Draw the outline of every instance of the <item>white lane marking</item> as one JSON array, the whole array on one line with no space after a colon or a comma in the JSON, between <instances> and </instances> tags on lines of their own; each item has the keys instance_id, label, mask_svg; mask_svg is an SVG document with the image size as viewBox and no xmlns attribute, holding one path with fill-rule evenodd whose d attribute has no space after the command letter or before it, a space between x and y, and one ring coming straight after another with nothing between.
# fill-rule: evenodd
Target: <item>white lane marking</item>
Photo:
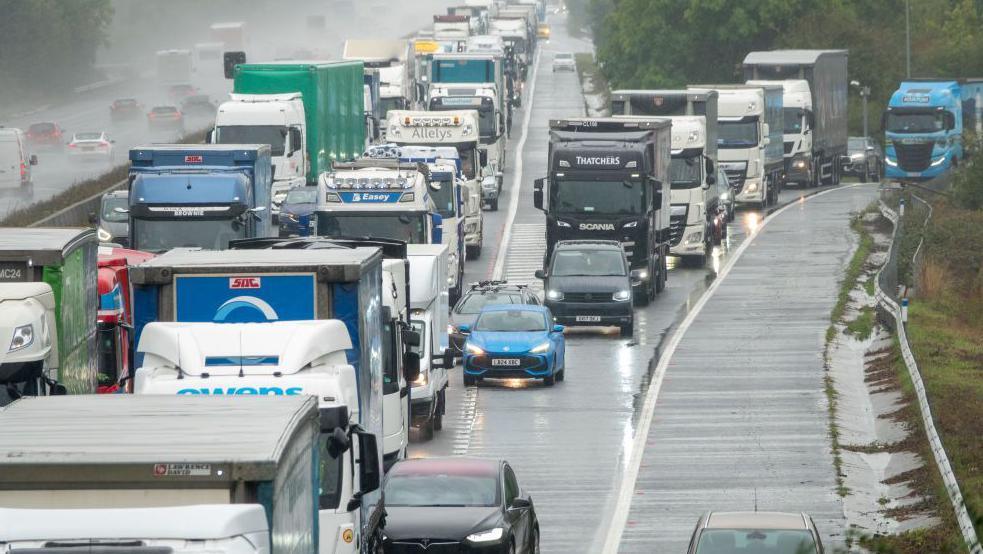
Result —
<instances>
[{"instance_id":1,"label":"white lane marking","mask_svg":"<svg viewBox=\"0 0 983 554\"><path fill-rule=\"evenodd\" d=\"M515 177L510 191L509 206L509 213L504 226L504 230L497 255L492 278L501 281L504 269L506 254L511 237L513 224L517 213L519 192L522 186L523 172L523 151L528 135L528 131L535 99L535 91L540 59L541 48L536 54L528 96L529 104L523 119L521 137L516 147L515 166Z\"/></svg>"},{"instance_id":2,"label":"white lane marking","mask_svg":"<svg viewBox=\"0 0 983 554\"><path fill-rule=\"evenodd\" d=\"M546 244L545 235L545 223L534 223L532 224L515 224L513 238L515 242L508 252L508 258L504 270L504 276L507 281L526 285L535 290L542 290L542 282L534 277L535 271L541 269Z\"/></svg>"},{"instance_id":3,"label":"white lane marking","mask_svg":"<svg viewBox=\"0 0 983 554\"><path fill-rule=\"evenodd\" d=\"M467 455L469 449L472 436L472 429L474 424L478 391L478 387L475 386L465 387L465 393L454 440L453 441L453 456L462 456Z\"/></svg>"},{"instance_id":4,"label":"white lane marking","mask_svg":"<svg viewBox=\"0 0 983 554\"><path fill-rule=\"evenodd\" d=\"M640 423L630 448L628 466L624 472L615 507L610 520L610 524L599 528L599 532L607 531L602 550L603 554L617 554L628 517L635 487L655 406L667 367L671 358L686 332L705 305L728 275L732 268L752 242L771 221L786 210L817 197L830 193L857 187L861 184L854 184L823 191L789 203L767 216L746 238L738 247L711 284L701 296L670 338L659 360L640 415Z\"/></svg>"}]
</instances>

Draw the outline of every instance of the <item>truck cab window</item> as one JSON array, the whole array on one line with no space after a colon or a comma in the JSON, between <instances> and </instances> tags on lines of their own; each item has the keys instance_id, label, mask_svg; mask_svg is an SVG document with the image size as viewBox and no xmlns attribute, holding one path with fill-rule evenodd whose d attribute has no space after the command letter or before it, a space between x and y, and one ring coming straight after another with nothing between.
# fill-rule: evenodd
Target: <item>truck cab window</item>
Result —
<instances>
[{"instance_id":1,"label":"truck cab window","mask_svg":"<svg viewBox=\"0 0 983 554\"><path fill-rule=\"evenodd\" d=\"M556 182L552 201L558 213L584 213L617 215L641 214L646 203L645 188L641 182L629 179L613 181L591 180L575 180L561 179Z\"/></svg>"},{"instance_id":2,"label":"truck cab window","mask_svg":"<svg viewBox=\"0 0 983 554\"><path fill-rule=\"evenodd\" d=\"M399 391L399 383L396 352L398 352L396 329L392 321L388 315L388 307L384 314L383 328L384 336L382 352L384 374L383 381L383 393L388 395Z\"/></svg>"},{"instance_id":3,"label":"truck cab window","mask_svg":"<svg viewBox=\"0 0 983 554\"><path fill-rule=\"evenodd\" d=\"M102 322L97 323L97 353L99 360L98 368L99 366L98 382L99 386L110 386L117 382L119 377L115 371L119 358L117 336L115 324Z\"/></svg>"},{"instance_id":4,"label":"truck cab window","mask_svg":"<svg viewBox=\"0 0 983 554\"><path fill-rule=\"evenodd\" d=\"M288 129L282 126L266 125L237 125L235 126L221 126L216 128L215 135L215 142L219 144L271 144L271 156L281 156L285 155L286 138L288 134Z\"/></svg>"},{"instance_id":5,"label":"truck cab window","mask_svg":"<svg viewBox=\"0 0 983 554\"><path fill-rule=\"evenodd\" d=\"M700 186L702 181L701 164L702 157L698 156L677 157L675 156L671 158L670 167L670 179L671 187L677 189L685 189L694 188Z\"/></svg>"},{"instance_id":6,"label":"truck cab window","mask_svg":"<svg viewBox=\"0 0 983 554\"><path fill-rule=\"evenodd\" d=\"M336 458L331 456L328 448L329 434L321 434L318 439L319 454L318 458L319 468L319 509L324 510L335 509L339 507L343 470L342 465L345 454L341 454Z\"/></svg>"}]
</instances>

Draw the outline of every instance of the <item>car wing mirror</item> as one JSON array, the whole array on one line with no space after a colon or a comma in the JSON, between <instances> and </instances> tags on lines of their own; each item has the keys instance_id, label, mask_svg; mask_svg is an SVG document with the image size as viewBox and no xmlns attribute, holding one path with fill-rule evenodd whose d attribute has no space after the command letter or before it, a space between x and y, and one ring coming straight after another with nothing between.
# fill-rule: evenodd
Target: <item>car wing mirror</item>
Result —
<instances>
[{"instance_id":1,"label":"car wing mirror","mask_svg":"<svg viewBox=\"0 0 983 554\"><path fill-rule=\"evenodd\" d=\"M540 280L544 280L546 279L546 275L544 271L540 269L541 270L536 270L534 274L535 278Z\"/></svg>"},{"instance_id":2,"label":"car wing mirror","mask_svg":"<svg viewBox=\"0 0 983 554\"><path fill-rule=\"evenodd\" d=\"M526 509L532 507L532 502L530 497L526 496L519 496L513 499L509 509Z\"/></svg>"},{"instance_id":3,"label":"car wing mirror","mask_svg":"<svg viewBox=\"0 0 983 554\"><path fill-rule=\"evenodd\" d=\"M469 334L471 331L471 326L466 324L463 324L457 327L460 333L465 334Z\"/></svg>"},{"instance_id":4,"label":"car wing mirror","mask_svg":"<svg viewBox=\"0 0 983 554\"><path fill-rule=\"evenodd\" d=\"M565 329L565 327L566 326L557 324L553 326L553 331L557 333L563 333Z\"/></svg>"}]
</instances>

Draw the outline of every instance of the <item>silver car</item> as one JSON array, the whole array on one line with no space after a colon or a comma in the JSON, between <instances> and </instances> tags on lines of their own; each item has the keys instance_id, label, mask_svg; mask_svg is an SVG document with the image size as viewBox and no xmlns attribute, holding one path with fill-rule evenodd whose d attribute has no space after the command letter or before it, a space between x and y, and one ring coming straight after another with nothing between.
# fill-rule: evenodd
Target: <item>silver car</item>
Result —
<instances>
[{"instance_id":1,"label":"silver car","mask_svg":"<svg viewBox=\"0 0 983 554\"><path fill-rule=\"evenodd\" d=\"M575 72L576 70L576 65L574 55L571 53L562 52L554 54L552 65L552 71L555 72L561 70Z\"/></svg>"},{"instance_id":2,"label":"silver car","mask_svg":"<svg viewBox=\"0 0 983 554\"><path fill-rule=\"evenodd\" d=\"M689 543L688 554L735 554L747 552L765 552L777 554L824 554L819 534L811 517L804 513L760 512L708 512L700 518Z\"/></svg>"}]
</instances>

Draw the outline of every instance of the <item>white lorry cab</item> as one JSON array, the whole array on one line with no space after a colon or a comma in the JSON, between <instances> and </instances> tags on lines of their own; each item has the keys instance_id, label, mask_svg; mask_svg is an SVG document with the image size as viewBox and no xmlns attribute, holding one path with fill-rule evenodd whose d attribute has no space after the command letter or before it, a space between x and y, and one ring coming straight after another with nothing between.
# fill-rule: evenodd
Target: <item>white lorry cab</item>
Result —
<instances>
[{"instance_id":1,"label":"white lorry cab","mask_svg":"<svg viewBox=\"0 0 983 554\"><path fill-rule=\"evenodd\" d=\"M803 79L791 79L787 80L748 80L747 85L770 86L781 86L783 91L783 129L784 161L789 180L809 185L816 181L816 172L812 164L813 150L813 130L810 124L813 111L812 97L808 80Z\"/></svg>"},{"instance_id":2,"label":"white lorry cab","mask_svg":"<svg viewBox=\"0 0 983 554\"><path fill-rule=\"evenodd\" d=\"M475 110L478 115L478 121L480 141L479 146L479 162L482 177L494 176L499 190L503 182L506 156L506 119L502 109L501 91L495 83L455 84L434 83L429 90L429 109L434 112L455 111L464 109Z\"/></svg>"},{"instance_id":3,"label":"white lorry cab","mask_svg":"<svg viewBox=\"0 0 983 554\"><path fill-rule=\"evenodd\" d=\"M452 147L456 150L464 187L467 192L465 200L466 211L464 230L465 247L468 259L476 259L480 257L483 240L483 216L481 208L482 191L480 183L479 128L478 113L474 110L432 112L426 111L397 111L389 111L387 126L387 140L398 145L415 145L441 147ZM450 156L441 155L444 159Z\"/></svg>"},{"instance_id":4,"label":"white lorry cab","mask_svg":"<svg viewBox=\"0 0 983 554\"><path fill-rule=\"evenodd\" d=\"M356 374L345 353L353 346L345 324L339 320L283 321L265 323L204 323L154 322L144 328L137 350L143 361L136 371L134 393L140 395L211 396L311 396L317 399L320 433L319 466L318 551L329 554L358 552L353 536L361 530L360 510L352 507L352 500L358 498L360 459L354 449L343 452L331 447L332 441L346 442L352 434L355 422L360 419Z\"/></svg>"},{"instance_id":5,"label":"white lorry cab","mask_svg":"<svg viewBox=\"0 0 983 554\"><path fill-rule=\"evenodd\" d=\"M445 275L446 269L447 247L443 245L407 245L407 253L410 269L410 326L421 337L416 350L420 359L420 370L418 378L411 383L411 416L413 425L419 429L424 439L432 438L435 431L440 430L446 407L445 391L448 385L447 370L454 367L453 354L449 347L448 327L449 297Z\"/></svg>"},{"instance_id":6,"label":"white lorry cab","mask_svg":"<svg viewBox=\"0 0 983 554\"><path fill-rule=\"evenodd\" d=\"M716 144L708 149L705 116L671 116L671 151L670 174L671 184L670 253L692 261L695 265L704 266L712 247L712 235L709 228L711 217L707 212L710 196L716 193L716 189L710 187L716 183Z\"/></svg>"},{"instance_id":7,"label":"white lorry cab","mask_svg":"<svg viewBox=\"0 0 983 554\"><path fill-rule=\"evenodd\" d=\"M380 79L380 111L383 117L391 110L416 109L421 95L415 81L416 60L414 58L414 49L408 40L402 39L391 40L383 39L350 39L345 41L342 59L348 61L361 61L365 67L378 69Z\"/></svg>"},{"instance_id":8,"label":"white lorry cab","mask_svg":"<svg viewBox=\"0 0 983 554\"><path fill-rule=\"evenodd\" d=\"M51 366L57 365L56 306L54 292L49 284L42 282L0 282L0 338L3 342L0 346L0 406L6 405L20 395L32 396L44 393L47 388L43 382ZM0 267L0 277L13 270ZM17 391L13 396L10 387Z\"/></svg>"},{"instance_id":9,"label":"white lorry cab","mask_svg":"<svg viewBox=\"0 0 983 554\"><path fill-rule=\"evenodd\" d=\"M272 210L275 215L290 188L306 185L307 168L304 131L306 127L305 110L300 92L281 94L230 94L230 100L221 104L217 111L214 130L211 142L222 144L270 144L274 179L271 192Z\"/></svg>"},{"instance_id":10,"label":"white lorry cab","mask_svg":"<svg viewBox=\"0 0 983 554\"><path fill-rule=\"evenodd\" d=\"M0 533L5 543L0 552L11 553L19 551L47 552L53 542L74 546L92 541L92 545L86 544L86 551L100 550L100 543L106 544L109 550L122 542L135 544L126 548L133 554L150 554L165 551L180 551L190 542L208 552L216 554L272 554L269 527L263 507L257 504L237 505L203 504L199 505L150 508L60 509L30 509L0 508Z\"/></svg>"}]
</instances>

